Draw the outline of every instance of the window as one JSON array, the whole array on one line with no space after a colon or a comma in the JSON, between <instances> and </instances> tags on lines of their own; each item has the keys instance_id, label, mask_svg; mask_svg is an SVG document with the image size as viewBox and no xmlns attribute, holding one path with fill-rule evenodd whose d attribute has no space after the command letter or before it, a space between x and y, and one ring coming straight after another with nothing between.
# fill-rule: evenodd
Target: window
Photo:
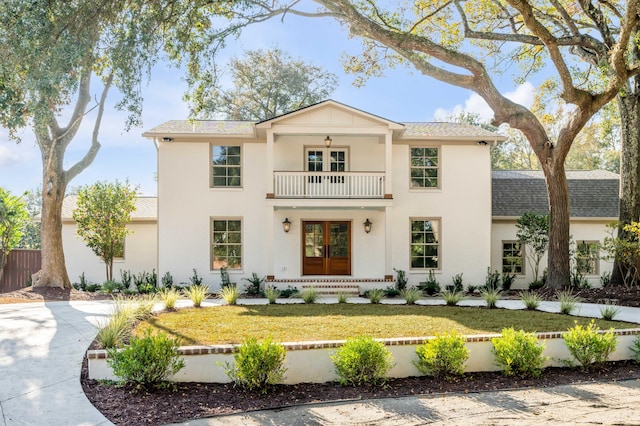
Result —
<instances>
[{"instance_id":1,"label":"window","mask_svg":"<svg viewBox=\"0 0 640 426\"><path fill-rule=\"evenodd\" d=\"M585 275L599 275L599 245L597 241L582 241L577 241L576 246L576 264L578 272Z\"/></svg>"},{"instance_id":2,"label":"window","mask_svg":"<svg viewBox=\"0 0 640 426\"><path fill-rule=\"evenodd\" d=\"M242 269L242 221L238 219L212 219L212 236L211 259L211 270L223 268L236 269Z\"/></svg>"},{"instance_id":3,"label":"window","mask_svg":"<svg viewBox=\"0 0 640 426\"><path fill-rule=\"evenodd\" d=\"M241 187L241 146L212 146L212 187Z\"/></svg>"},{"instance_id":4,"label":"window","mask_svg":"<svg viewBox=\"0 0 640 426\"><path fill-rule=\"evenodd\" d=\"M440 265L440 261L439 254L440 248L439 233L440 221L432 219L411 219L411 226L410 264L412 269L438 269Z\"/></svg>"},{"instance_id":5,"label":"window","mask_svg":"<svg viewBox=\"0 0 640 426\"><path fill-rule=\"evenodd\" d=\"M519 241L502 241L502 274L515 274L520 275L524 274L524 248Z\"/></svg>"},{"instance_id":6,"label":"window","mask_svg":"<svg viewBox=\"0 0 640 426\"><path fill-rule=\"evenodd\" d=\"M438 170L439 164L439 149L436 147L412 147L410 150L410 188L414 189L419 188L439 188Z\"/></svg>"}]
</instances>

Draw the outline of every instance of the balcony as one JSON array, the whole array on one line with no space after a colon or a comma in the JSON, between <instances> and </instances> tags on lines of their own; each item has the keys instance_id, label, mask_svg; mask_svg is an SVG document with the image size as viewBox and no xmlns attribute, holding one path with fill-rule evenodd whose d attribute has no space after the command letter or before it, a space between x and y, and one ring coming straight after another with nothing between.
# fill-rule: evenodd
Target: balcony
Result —
<instances>
[{"instance_id":1,"label":"balcony","mask_svg":"<svg viewBox=\"0 0 640 426\"><path fill-rule=\"evenodd\" d=\"M294 172L289 171L285 172L274 172L274 198L339 198L381 199L385 197L385 172Z\"/></svg>"}]
</instances>

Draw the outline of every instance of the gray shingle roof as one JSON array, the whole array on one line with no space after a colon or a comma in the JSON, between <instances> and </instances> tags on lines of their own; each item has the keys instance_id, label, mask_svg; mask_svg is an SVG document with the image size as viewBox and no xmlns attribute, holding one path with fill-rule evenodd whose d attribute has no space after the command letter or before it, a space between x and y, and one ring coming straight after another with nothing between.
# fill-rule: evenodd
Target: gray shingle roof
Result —
<instances>
[{"instance_id":1,"label":"gray shingle roof","mask_svg":"<svg viewBox=\"0 0 640 426\"><path fill-rule=\"evenodd\" d=\"M178 134L209 134L232 135L239 135L254 136L254 122L250 121L214 120L198 120L194 121L188 120L171 120L144 132L149 135Z\"/></svg>"},{"instance_id":2,"label":"gray shingle roof","mask_svg":"<svg viewBox=\"0 0 640 426\"><path fill-rule=\"evenodd\" d=\"M543 175L541 171L492 171L492 216L509 217L518 217L528 211L544 214L548 214L548 199ZM594 171L566 171L570 196L571 217L594 218L616 218L619 214L619 175L607 171L598 170Z\"/></svg>"},{"instance_id":3,"label":"gray shingle roof","mask_svg":"<svg viewBox=\"0 0 640 426\"><path fill-rule=\"evenodd\" d=\"M157 197L151 197L141 196L136 199L136 210L132 213L131 218L133 220L142 220L157 219ZM64 198L62 208L62 220L73 220L72 214L77 205L77 196L73 195L69 195Z\"/></svg>"},{"instance_id":4,"label":"gray shingle roof","mask_svg":"<svg viewBox=\"0 0 640 426\"><path fill-rule=\"evenodd\" d=\"M401 138L419 137L423 137L427 136L432 137L452 138L456 137L477 138L487 138L489 142L496 139L504 141L504 137L486 129L468 124L443 122L408 122L404 124L406 129Z\"/></svg>"}]
</instances>

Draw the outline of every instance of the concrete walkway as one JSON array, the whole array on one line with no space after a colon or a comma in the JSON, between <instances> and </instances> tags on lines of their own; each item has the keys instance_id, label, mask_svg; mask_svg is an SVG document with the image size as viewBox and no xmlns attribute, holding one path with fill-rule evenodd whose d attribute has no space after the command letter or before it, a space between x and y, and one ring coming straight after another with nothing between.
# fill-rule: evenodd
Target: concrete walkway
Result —
<instances>
[{"instance_id":1,"label":"concrete walkway","mask_svg":"<svg viewBox=\"0 0 640 426\"><path fill-rule=\"evenodd\" d=\"M640 425L640 380L633 381L459 395L415 397L310 405L191 421L184 425L229 425L233 424L268 425L339 424L362 425L465 424L578 424L582 423ZM86 349L95 336L97 323L105 321L111 310L111 302L48 302L0 305L0 426L15 425L111 425L109 421L91 405L83 393L79 380L82 361ZM623 307L617 319L640 323L640 309ZM584 316L600 317L598 305L581 304L577 313ZM499 301L498 306L510 309L522 308L521 301ZM557 302L543 302L541 310L557 312ZM472 300L462 303L466 305L483 304L479 301ZM428 300L421 304L442 304L442 301ZM247 299L246 303L261 303L260 299ZM320 301L325 303L336 302L328 298Z\"/></svg>"}]
</instances>

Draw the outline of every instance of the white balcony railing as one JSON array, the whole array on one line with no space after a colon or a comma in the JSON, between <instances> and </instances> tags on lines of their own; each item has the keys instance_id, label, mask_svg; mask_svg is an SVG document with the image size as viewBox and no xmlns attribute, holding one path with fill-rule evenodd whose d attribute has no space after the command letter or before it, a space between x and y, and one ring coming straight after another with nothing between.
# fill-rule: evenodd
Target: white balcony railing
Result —
<instances>
[{"instance_id":1,"label":"white balcony railing","mask_svg":"<svg viewBox=\"0 0 640 426\"><path fill-rule=\"evenodd\" d=\"M274 197L281 198L384 198L384 172L274 172Z\"/></svg>"}]
</instances>

